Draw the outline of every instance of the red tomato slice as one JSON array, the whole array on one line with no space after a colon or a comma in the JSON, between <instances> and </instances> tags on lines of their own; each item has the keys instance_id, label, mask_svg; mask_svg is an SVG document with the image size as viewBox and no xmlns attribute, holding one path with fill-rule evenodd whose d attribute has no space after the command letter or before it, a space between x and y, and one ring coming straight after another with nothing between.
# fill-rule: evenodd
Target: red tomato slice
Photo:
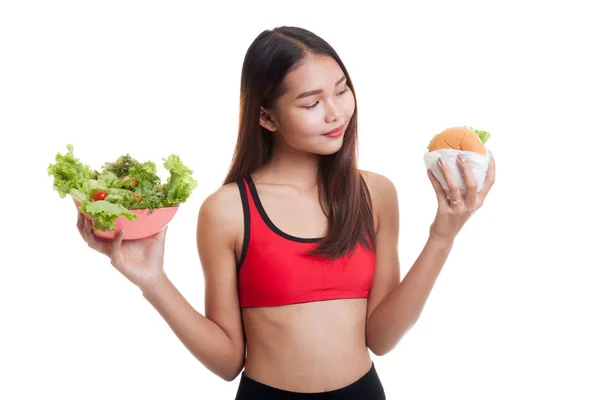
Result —
<instances>
[{"instance_id":1,"label":"red tomato slice","mask_svg":"<svg viewBox=\"0 0 600 400\"><path fill-rule=\"evenodd\" d=\"M99 191L95 193L92 199L92 201L98 201L103 200L107 197L107 193L104 191Z\"/></svg>"},{"instance_id":2,"label":"red tomato slice","mask_svg":"<svg viewBox=\"0 0 600 400\"><path fill-rule=\"evenodd\" d=\"M137 193L133 192L132 194L134 198L138 199L138 203L139 202L143 201L143 197L141 196Z\"/></svg>"},{"instance_id":3,"label":"red tomato slice","mask_svg":"<svg viewBox=\"0 0 600 400\"><path fill-rule=\"evenodd\" d=\"M138 183L136 179L134 177L132 180L132 186L137 186L137 182ZM122 180L130 177L128 176L123 176L119 178Z\"/></svg>"}]
</instances>

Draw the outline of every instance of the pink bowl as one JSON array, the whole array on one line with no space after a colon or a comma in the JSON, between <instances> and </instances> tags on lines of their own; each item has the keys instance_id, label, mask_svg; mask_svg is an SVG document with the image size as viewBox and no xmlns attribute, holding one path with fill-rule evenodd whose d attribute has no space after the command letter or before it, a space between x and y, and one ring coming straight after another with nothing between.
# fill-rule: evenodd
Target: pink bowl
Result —
<instances>
[{"instance_id":1,"label":"pink bowl","mask_svg":"<svg viewBox=\"0 0 600 400\"><path fill-rule=\"evenodd\" d=\"M105 232L93 229L93 231L96 236L108 239L113 239L121 229L125 230L123 240L132 240L139 239L151 236L157 233L167 226L174 216L179 206L173 207L157 208L152 212L146 209L134 210L130 211L138 216L133 222L122 216L118 217L115 222L116 230ZM78 212L82 203L73 198Z\"/></svg>"}]
</instances>

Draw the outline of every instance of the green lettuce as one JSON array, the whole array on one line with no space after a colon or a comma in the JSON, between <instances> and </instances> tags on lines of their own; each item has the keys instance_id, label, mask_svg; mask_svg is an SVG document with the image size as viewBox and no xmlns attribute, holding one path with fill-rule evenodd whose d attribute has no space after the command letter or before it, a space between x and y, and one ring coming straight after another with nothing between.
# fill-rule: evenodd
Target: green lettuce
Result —
<instances>
[{"instance_id":1,"label":"green lettuce","mask_svg":"<svg viewBox=\"0 0 600 400\"><path fill-rule=\"evenodd\" d=\"M168 158L164 159L164 167L170 172L170 176L167 180L164 190L165 196L165 203L172 206L183 202L190 196L192 191L197 187L197 183L192 176L193 171L191 170L183 164L177 155L172 154Z\"/></svg>"},{"instance_id":2,"label":"green lettuce","mask_svg":"<svg viewBox=\"0 0 600 400\"><path fill-rule=\"evenodd\" d=\"M79 202L83 202L88 200L89 196L85 193L77 189L74 189L74 188L69 191L70 196L79 201Z\"/></svg>"},{"instance_id":3,"label":"green lettuce","mask_svg":"<svg viewBox=\"0 0 600 400\"><path fill-rule=\"evenodd\" d=\"M74 157L73 152L73 144L67 145L68 152L62 155L60 153L55 156L56 163L50 165L47 170L48 175L55 177L53 186L61 198L65 198L73 189L86 193L84 186L93 176L93 172L89 166L81 163L79 159ZM76 192L78 196L81 193Z\"/></svg>"},{"instance_id":4,"label":"green lettuce","mask_svg":"<svg viewBox=\"0 0 600 400\"><path fill-rule=\"evenodd\" d=\"M120 157L114 162L109 162L105 163L102 167L102 172L109 172L118 177L124 176L128 174L129 169L134 165L139 163L135 159L128 154Z\"/></svg>"},{"instance_id":5,"label":"green lettuce","mask_svg":"<svg viewBox=\"0 0 600 400\"><path fill-rule=\"evenodd\" d=\"M138 216L120 204L115 204L105 200L101 200L99 201L84 201L81 206L81 211L89 216L94 222L94 229L102 231L112 231L116 229L115 222L119 216L123 216L131 221L136 219Z\"/></svg>"}]
</instances>

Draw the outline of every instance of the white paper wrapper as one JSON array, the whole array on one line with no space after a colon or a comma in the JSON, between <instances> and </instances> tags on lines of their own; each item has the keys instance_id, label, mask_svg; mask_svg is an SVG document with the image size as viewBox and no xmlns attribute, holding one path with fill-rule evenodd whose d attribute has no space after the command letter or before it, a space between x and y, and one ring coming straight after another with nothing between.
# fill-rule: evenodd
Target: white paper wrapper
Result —
<instances>
[{"instance_id":1,"label":"white paper wrapper","mask_svg":"<svg viewBox=\"0 0 600 400\"><path fill-rule=\"evenodd\" d=\"M450 170L462 193L466 191L466 185L464 181L461 168L457 165L457 158L458 154L462 154L463 156L470 164L478 186L478 193L483 185L487 171L490 157L488 149L486 156L476 152L451 149L441 149L431 152L427 151L424 155L424 161L426 169L431 169L434 175L441 184L445 191L448 191L448 186L443 174L437 162L438 158L443 158Z\"/></svg>"}]
</instances>

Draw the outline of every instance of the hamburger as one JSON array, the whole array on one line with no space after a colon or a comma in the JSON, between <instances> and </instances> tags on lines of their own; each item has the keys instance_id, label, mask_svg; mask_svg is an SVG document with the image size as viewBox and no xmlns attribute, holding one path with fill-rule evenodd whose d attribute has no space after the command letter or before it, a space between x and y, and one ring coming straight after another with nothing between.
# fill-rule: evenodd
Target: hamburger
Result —
<instances>
[{"instance_id":1,"label":"hamburger","mask_svg":"<svg viewBox=\"0 0 600 400\"><path fill-rule=\"evenodd\" d=\"M440 183L446 192L449 189L443 173L437 163L438 159L443 158L449 168L451 173L459 188L463 194L466 189L466 185L460 168L457 163L457 158L459 154L463 156L470 166L478 186L477 191L480 191L484 183L489 161L489 153L485 145L491 135L486 131L473 129L472 127L463 126L459 127L450 127L435 135L430 141L424 156L424 161L426 168L431 170L435 177Z\"/></svg>"}]
</instances>

